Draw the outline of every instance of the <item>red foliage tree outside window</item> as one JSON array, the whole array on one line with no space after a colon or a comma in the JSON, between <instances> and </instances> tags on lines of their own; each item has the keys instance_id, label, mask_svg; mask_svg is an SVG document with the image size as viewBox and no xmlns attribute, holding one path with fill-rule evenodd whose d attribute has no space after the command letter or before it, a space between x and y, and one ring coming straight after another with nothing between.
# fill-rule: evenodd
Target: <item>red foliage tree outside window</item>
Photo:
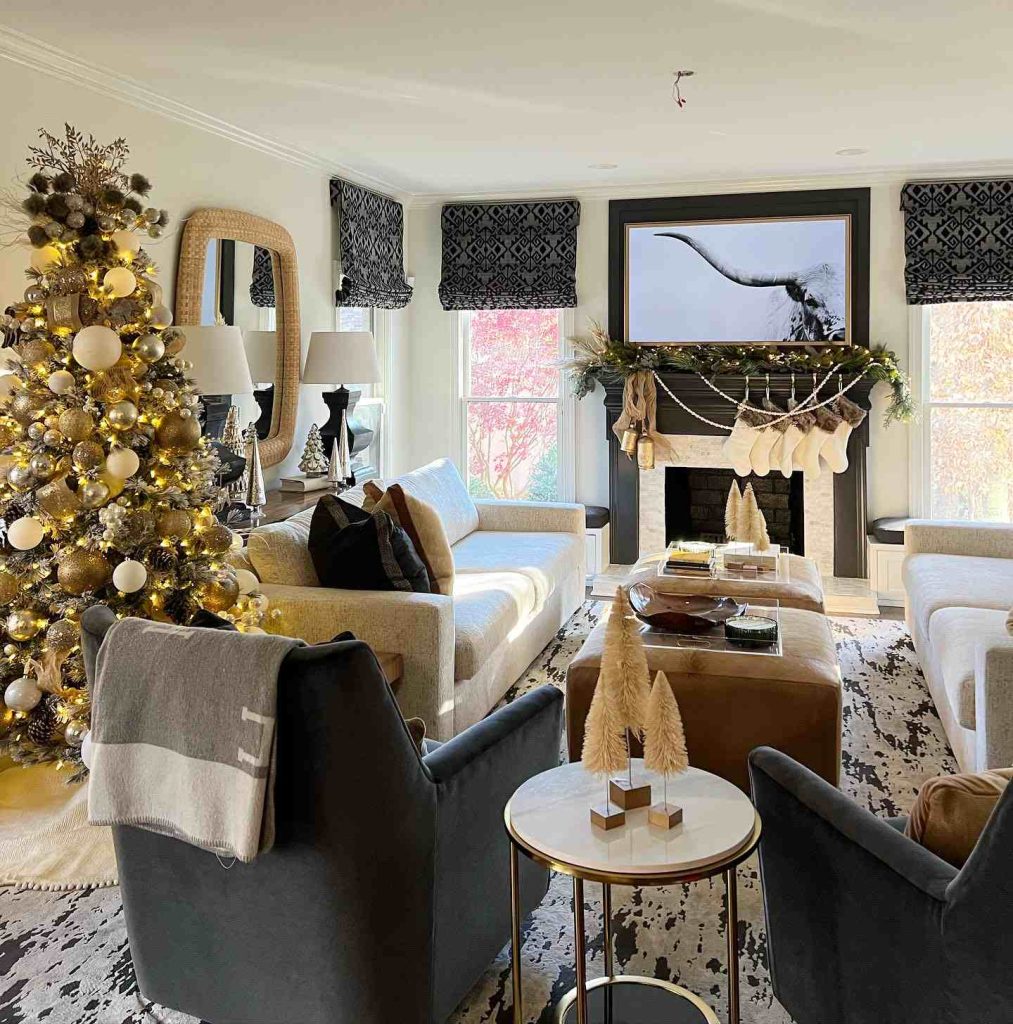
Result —
<instances>
[{"instance_id":1,"label":"red foliage tree outside window","mask_svg":"<svg viewBox=\"0 0 1013 1024\"><path fill-rule=\"evenodd\" d=\"M467 449L469 488L473 496L509 499L550 500L558 497L558 454L560 323L558 310L491 310L470 312L468 316Z\"/></svg>"}]
</instances>

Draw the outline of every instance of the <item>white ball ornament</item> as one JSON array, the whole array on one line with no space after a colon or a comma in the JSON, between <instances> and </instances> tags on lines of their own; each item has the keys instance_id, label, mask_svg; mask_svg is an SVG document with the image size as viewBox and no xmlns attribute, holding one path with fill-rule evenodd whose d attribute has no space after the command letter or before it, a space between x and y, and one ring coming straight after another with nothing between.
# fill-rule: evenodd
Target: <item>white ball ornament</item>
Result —
<instances>
[{"instance_id":1,"label":"white ball ornament","mask_svg":"<svg viewBox=\"0 0 1013 1024\"><path fill-rule=\"evenodd\" d=\"M71 350L75 359L84 368L94 371L110 369L121 357L123 350L118 334L107 327L96 324L84 328L77 333Z\"/></svg>"},{"instance_id":2,"label":"white ball ornament","mask_svg":"<svg viewBox=\"0 0 1013 1024\"><path fill-rule=\"evenodd\" d=\"M50 390L57 394L63 394L75 385L75 378L71 372L66 370L57 370L50 374L47 380L47 384Z\"/></svg>"},{"instance_id":3,"label":"white ball ornament","mask_svg":"<svg viewBox=\"0 0 1013 1024\"><path fill-rule=\"evenodd\" d=\"M80 748L82 762L90 770L93 766L92 758L93 758L94 745L89 732L85 735Z\"/></svg>"},{"instance_id":4,"label":"white ball ornament","mask_svg":"<svg viewBox=\"0 0 1013 1024\"><path fill-rule=\"evenodd\" d=\"M81 746L84 740L88 735L90 730L82 721L72 720L66 726L64 732L64 738L68 745L75 746Z\"/></svg>"},{"instance_id":5,"label":"white ball ornament","mask_svg":"<svg viewBox=\"0 0 1013 1024\"><path fill-rule=\"evenodd\" d=\"M137 285L136 277L129 269L122 267L114 267L107 271L103 279L103 284L114 298L120 298L128 296L133 293Z\"/></svg>"},{"instance_id":6,"label":"white ball ornament","mask_svg":"<svg viewBox=\"0 0 1013 1024\"><path fill-rule=\"evenodd\" d=\"M134 475L139 468L140 462L139 458L134 450L127 448L117 448L110 453L105 462L105 468L111 475L119 479L124 480Z\"/></svg>"},{"instance_id":7,"label":"white ball ornament","mask_svg":"<svg viewBox=\"0 0 1013 1024\"><path fill-rule=\"evenodd\" d=\"M42 692L33 679L26 677L22 677L9 683L4 692L4 702L7 707L15 711L28 712L37 706L42 696Z\"/></svg>"},{"instance_id":8,"label":"white ball ornament","mask_svg":"<svg viewBox=\"0 0 1013 1024\"><path fill-rule=\"evenodd\" d=\"M247 595L258 589L260 585L260 581L252 571L245 569L238 569L235 574L237 582L239 586L239 593L243 595Z\"/></svg>"},{"instance_id":9,"label":"white ball ornament","mask_svg":"<svg viewBox=\"0 0 1013 1024\"><path fill-rule=\"evenodd\" d=\"M12 546L20 550L29 550L34 548L42 541L44 534L44 528L39 519L29 516L18 518L8 528L8 540Z\"/></svg>"},{"instance_id":10,"label":"white ball ornament","mask_svg":"<svg viewBox=\"0 0 1013 1024\"><path fill-rule=\"evenodd\" d=\"M113 583L121 593L132 593L141 589L145 584L148 576L146 567L141 562L128 559L117 565L113 572L112 579Z\"/></svg>"},{"instance_id":11,"label":"white ball ornament","mask_svg":"<svg viewBox=\"0 0 1013 1024\"><path fill-rule=\"evenodd\" d=\"M32 251L30 262L33 269L44 274L48 272L60 259L60 252L55 246L47 245Z\"/></svg>"},{"instance_id":12,"label":"white ball ornament","mask_svg":"<svg viewBox=\"0 0 1013 1024\"><path fill-rule=\"evenodd\" d=\"M127 230L118 230L112 233L111 238L119 253L123 256L128 255L132 257L139 252L141 245L139 238L133 231Z\"/></svg>"}]
</instances>

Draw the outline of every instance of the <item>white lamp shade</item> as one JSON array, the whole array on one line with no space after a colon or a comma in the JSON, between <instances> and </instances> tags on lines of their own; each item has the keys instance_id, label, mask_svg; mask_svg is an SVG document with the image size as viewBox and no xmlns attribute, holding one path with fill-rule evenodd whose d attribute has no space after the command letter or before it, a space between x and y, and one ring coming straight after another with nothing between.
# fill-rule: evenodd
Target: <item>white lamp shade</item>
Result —
<instances>
[{"instance_id":1,"label":"white lamp shade","mask_svg":"<svg viewBox=\"0 0 1013 1024\"><path fill-rule=\"evenodd\" d=\"M182 326L187 341L183 356L194 364L191 374L202 394L209 395L228 395L251 394L254 390L240 328L228 325Z\"/></svg>"},{"instance_id":2,"label":"white lamp shade","mask_svg":"<svg viewBox=\"0 0 1013 1024\"><path fill-rule=\"evenodd\" d=\"M273 331L244 331L243 338L251 377L254 383L265 383L272 384L276 382L277 342L277 333Z\"/></svg>"},{"instance_id":3,"label":"white lamp shade","mask_svg":"<svg viewBox=\"0 0 1013 1024\"><path fill-rule=\"evenodd\" d=\"M368 384L381 382L381 377L373 337L369 331L354 331L350 332L312 332L302 377L303 383L320 384Z\"/></svg>"}]
</instances>

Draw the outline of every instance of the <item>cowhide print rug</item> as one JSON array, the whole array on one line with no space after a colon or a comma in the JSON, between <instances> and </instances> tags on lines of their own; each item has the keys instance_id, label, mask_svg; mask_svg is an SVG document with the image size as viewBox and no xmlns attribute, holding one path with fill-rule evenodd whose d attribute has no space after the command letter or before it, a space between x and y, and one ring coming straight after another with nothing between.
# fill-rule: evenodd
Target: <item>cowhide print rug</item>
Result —
<instances>
[{"instance_id":1,"label":"cowhide print rug","mask_svg":"<svg viewBox=\"0 0 1013 1024\"><path fill-rule=\"evenodd\" d=\"M152 1024L194 1024L193 1018L144 1003L136 990L117 887L60 893L0 891L0 1019L6 1024ZM843 790L878 815L906 812L924 778L957 770L920 671L903 622L839 617L832 620L844 681ZM668 978L701 995L725 1020L726 992L723 886L719 879L683 887L632 890L615 887L613 897L616 960L619 971ZM553 1003L574 984L571 881L556 875L543 902L525 924L523 953L524 1001L527 1021L551 1024ZM743 1024L791 1024L772 996L767 973L761 895L755 857L739 868L740 958ZM604 606L589 603L564 627L505 700L547 682L563 687L566 667ZM452 1024L512 1024L508 949L503 950L452 1017ZM589 977L603 973L599 888L586 885Z\"/></svg>"}]
</instances>

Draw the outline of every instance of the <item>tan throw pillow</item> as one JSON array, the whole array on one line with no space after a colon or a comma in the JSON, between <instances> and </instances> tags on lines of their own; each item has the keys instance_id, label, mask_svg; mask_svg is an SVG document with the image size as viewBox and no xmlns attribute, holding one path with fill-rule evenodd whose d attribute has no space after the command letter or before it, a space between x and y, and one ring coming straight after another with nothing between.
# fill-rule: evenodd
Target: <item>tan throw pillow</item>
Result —
<instances>
[{"instance_id":1,"label":"tan throw pillow","mask_svg":"<svg viewBox=\"0 0 1013 1024\"><path fill-rule=\"evenodd\" d=\"M363 486L364 499L361 507L366 511L371 511L383 497L384 492L383 488L379 486L375 480L369 480Z\"/></svg>"},{"instance_id":2,"label":"tan throw pillow","mask_svg":"<svg viewBox=\"0 0 1013 1024\"><path fill-rule=\"evenodd\" d=\"M383 492L371 482L367 487L367 498L374 501L373 510L385 512L406 532L428 573L432 592L451 596L453 590L454 564L452 552L443 524L436 510L426 502L407 492L399 484L392 484ZM380 495L374 499L371 488Z\"/></svg>"},{"instance_id":3,"label":"tan throw pillow","mask_svg":"<svg viewBox=\"0 0 1013 1024\"><path fill-rule=\"evenodd\" d=\"M932 778L921 786L905 830L906 835L956 867L962 867L972 852L995 806L1013 775L1013 768Z\"/></svg>"}]
</instances>

